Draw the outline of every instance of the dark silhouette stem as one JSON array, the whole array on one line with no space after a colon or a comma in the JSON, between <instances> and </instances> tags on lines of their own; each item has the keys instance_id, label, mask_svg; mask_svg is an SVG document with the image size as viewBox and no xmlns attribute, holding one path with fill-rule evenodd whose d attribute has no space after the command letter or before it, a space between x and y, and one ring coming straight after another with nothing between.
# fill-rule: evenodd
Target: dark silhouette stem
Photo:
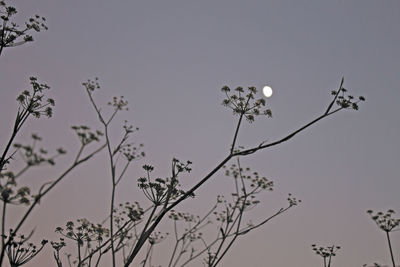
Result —
<instances>
[{"instance_id":1,"label":"dark silhouette stem","mask_svg":"<svg viewBox=\"0 0 400 267\"><path fill-rule=\"evenodd\" d=\"M390 239L389 232L390 231L386 231L386 234L388 242L390 253L393 266L394 267L395 267L395 263L393 253Z\"/></svg>"},{"instance_id":2,"label":"dark silhouette stem","mask_svg":"<svg viewBox=\"0 0 400 267\"><path fill-rule=\"evenodd\" d=\"M111 170L112 186L112 190L110 208L110 228L111 244L112 262L112 266L115 267L116 265L115 253L114 238L113 219L114 221L114 211L115 191L116 187L115 176L115 167L113 157L113 153L111 149L111 146L108 131L108 125L104 124L106 143L109 156ZM99 116L101 116L100 114L99 112Z\"/></svg>"},{"instance_id":3,"label":"dark silhouette stem","mask_svg":"<svg viewBox=\"0 0 400 267\"><path fill-rule=\"evenodd\" d=\"M42 192L37 195L34 200L34 201L24 215L14 230L14 233L18 233L17 232L21 227L29 215L37 204L39 204L41 199L53 188L68 174L75 168L79 165L85 162L91 158L93 156L102 150L105 146L106 145L104 145L99 148L87 156L85 158L81 159L73 164L60 176L55 181L51 183L51 185Z\"/></svg>"},{"instance_id":4,"label":"dark silhouette stem","mask_svg":"<svg viewBox=\"0 0 400 267\"><path fill-rule=\"evenodd\" d=\"M233 140L232 145L230 152L230 154L232 154L234 150L234 147L236 143L236 141L238 134L240 126L243 116L243 114L240 114L239 120L236 128Z\"/></svg>"},{"instance_id":5,"label":"dark silhouette stem","mask_svg":"<svg viewBox=\"0 0 400 267\"><path fill-rule=\"evenodd\" d=\"M2 234L1 241L2 247L0 259L0 267L1 265L4 257L5 249L5 225L6 207L7 203L4 199L3 201L2 219Z\"/></svg>"}]
</instances>

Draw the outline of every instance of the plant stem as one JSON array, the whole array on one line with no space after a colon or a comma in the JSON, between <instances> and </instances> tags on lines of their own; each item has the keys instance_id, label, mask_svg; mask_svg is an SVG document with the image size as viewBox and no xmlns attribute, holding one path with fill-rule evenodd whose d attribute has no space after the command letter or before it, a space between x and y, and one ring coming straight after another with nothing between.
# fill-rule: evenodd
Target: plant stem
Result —
<instances>
[{"instance_id":1,"label":"plant stem","mask_svg":"<svg viewBox=\"0 0 400 267\"><path fill-rule=\"evenodd\" d=\"M386 231L386 234L388 242L390 253L393 266L394 267L395 267L395 263L393 253L390 239L389 232L390 231Z\"/></svg>"},{"instance_id":2,"label":"plant stem","mask_svg":"<svg viewBox=\"0 0 400 267\"><path fill-rule=\"evenodd\" d=\"M0 260L0 266L2 265L3 257L4 259L5 247L5 224L6 206L7 205L6 201L3 200L3 204L2 219L2 226L1 224L2 229L2 233L1 242L2 246Z\"/></svg>"}]
</instances>

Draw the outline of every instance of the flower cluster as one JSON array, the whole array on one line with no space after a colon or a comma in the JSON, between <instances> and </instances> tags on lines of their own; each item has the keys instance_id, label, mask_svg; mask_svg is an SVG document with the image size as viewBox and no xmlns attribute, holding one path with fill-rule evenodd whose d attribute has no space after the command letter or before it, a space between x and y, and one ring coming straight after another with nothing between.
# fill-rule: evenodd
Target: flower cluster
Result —
<instances>
[{"instance_id":1,"label":"flower cluster","mask_svg":"<svg viewBox=\"0 0 400 267\"><path fill-rule=\"evenodd\" d=\"M26 165L22 169L15 173L11 171L4 171L4 170L0 172L0 199L6 203L17 204L30 204L31 199L30 196L30 191L29 187L23 186L17 189L17 179L31 167L36 166L47 163L47 164L54 165L55 163L55 158L60 155L66 153L65 149L59 148L56 150L56 154L52 156L47 155L48 151L42 148L37 148L37 143L41 141L41 137L35 134L31 135L32 140L32 144L26 145L15 143L13 147L17 150L13 153L19 152L22 159Z\"/></svg>"},{"instance_id":2,"label":"flower cluster","mask_svg":"<svg viewBox=\"0 0 400 267\"><path fill-rule=\"evenodd\" d=\"M96 77L94 81L89 79L88 78L87 82L82 83L82 84L89 93L93 92L96 89L100 89L100 86L98 81L98 77Z\"/></svg>"},{"instance_id":3,"label":"flower cluster","mask_svg":"<svg viewBox=\"0 0 400 267\"><path fill-rule=\"evenodd\" d=\"M196 216L194 215L189 213L183 212L178 212L174 210L171 210L168 217L173 220L176 221L194 222L197 222L200 218L197 214Z\"/></svg>"},{"instance_id":4,"label":"flower cluster","mask_svg":"<svg viewBox=\"0 0 400 267\"><path fill-rule=\"evenodd\" d=\"M324 247L317 247L316 243L310 246L312 246L312 250L318 255L324 258L324 259L329 258L336 256L336 252L340 249L340 246L333 246L335 245Z\"/></svg>"},{"instance_id":5,"label":"flower cluster","mask_svg":"<svg viewBox=\"0 0 400 267\"><path fill-rule=\"evenodd\" d=\"M51 245L56 252L59 252L62 248L66 246L66 244L63 238L60 238L60 241L53 241L49 242L51 243Z\"/></svg>"},{"instance_id":6,"label":"flower cluster","mask_svg":"<svg viewBox=\"0 0 400 267\"><path fill-rule=\"evenodd\" d=\"M53 113L53 108L51 108L55 106L55 100L51 98L44 99L44 91L50 89L48 85L43 83L39 83L36 77L30 77L30 83L32 87L32 92L26 90L21 93L17 98L20 106L19 113L17 114L21 115L25 113L29 113L38 118L42 115L49 117L51 117Z\"/></svg>"},{"instance_id":7,"label":"flower cluster","mask_svg":"<svg viewBox=\"0 0 400 267\"><path fill-rule=\"evenodd\" d=\"M396 213L391 209L389 209L386 213L380 212L375 213L374 215L372 210L368 210L367 213L370 214L371 218L373 219L380 229L386 232L390 232L394 229L398 227L400 224L400 219L398 219L391 217Z\"/></svg>"},{"instance_id":8,"label":"flower cluster","mask_svg":"<svg viewBox=\"0 0 400 267\"><path fill-rule=\"evenodd\" d=\"M17 184L15 180L15 176L13 172L0 172L0 198L3 202L13 204L23 204L28 205L30 202L30 188L25 186L16 189Z\"/></svg>"},{"instance_id":9,"label":"flower cluster","mask_svg":"<svg viewBox=\"0 0 400 267\"><path fill-rule=\"evenodd\" d=\"M56 155L52 156L47 156L48 152L48 151L42 148L37 149L36 144L42 140L42 138L36 134L31 134L32 142L30 145L23 145L18 143L14 144L14 147L19 150L22 158L28 166L37 166L43 163L47 163L51 165L55 165L55 161L54 159L58 156L66 153L66 151L62 148L58 148L56 151Z\"/></svg>"},{"instance_id":10,"label":"flower cluster","mask_svg":"<svg viewBox=\"0 0 400 267\"><path fill-rule=\"evenodd\" d=\"M35 15L28 19L24 27L21 27L11 20L12 18L17 12L16 8L7 4L6 1L0 1L0 19L3 21L0 24L0 55L3 48L8 47L12 47L21 45L27 42L33 42L33 37L29 34L32 30L38 32L42 30L47 30L48 28L45 23L46 23L46 19L38 15Z\"/></svg>"},{"instance_id":11,"label":"flower cluster","mask_svg":"<svg viewBox=\"0 0 400 267\"><path fill-rule=\"evenodd\" d=\"M267 190L272 191L273 189L274 183L265 177L260 176L258 172L252 171L249 167L243 168L236 164L232 164L228 169L225 165L225 176L234 178L235 180L236 191L232 195L235 200L235 204L227 204L230 206L242 207L248 209L252 208L260 202L257 198L257 194L263 190Z\"/></svg>"},{"instance_id":12,"label":"flower cluster","mask_svg":"<svg viewBox=\"0 0 400 267\"><path fill-rule=\"evenodd\" d=\"M139 160L146 156L144 151L142 151L142 150L144 146L143 144L138 144L140 145L136 146L132 143L128 143L127 141L129 137L130 134L140 129L137 127L135 128L126 121L124 121L123 129L124 131L124 136L122 141L121 141L120 145L117 146L117 150L124 156L127 161Z\"/></svg>"},{"instance_id":13,"label":"flower cluster","mask_svg":"<svg viewBox=\"0 0 400 267\"><path fill-rule=\"evenodd\" d=\"M56 261L58 267L62 267L62 262L60 258L60 252L62 248L66 246L66 244L63 238L60 238L60 241L52 241L50 242L52 247L54 250L54 251L53 255Z\"/></svg>"},{"instance_id":14,"label":"flower cluster","mask_svg":"<svg viewBox=\"0 0 400 267\"><path fill-rule=\"evenodd\" d=\"M93 141L99 141L101 137L101 136L105 135L100 131L99 130L93 131L91 131L90 127L83 125L79 126L72 126L71 128L74 130L78 137L82 145L86 145L92 142Z\"/></svg>"},{"instance_id":15,"label":"flower cluster","mask_svg":"<svg viewBox=\"0 0 400 267\"><path fill-rule=\"evenodd\" d=\"M354 96L350 95L347 94L347 89L346 89L342 87L337 91L333 91L330 93L335 96L336 100L336 104L340 107L345 109L349 109L358 110L359 108L358 103L362 101L365 101L365 97L361 96L358 97L358 100L355 99Z\"/></svg>"},{"instance_id":16,"label":"flower cluster","mask_svg":"<svg viewBox=\"0 0 400 267\"><path fill-rule=\"evenodd\" d=\"M164 234L159 231L158 232L154 232L149 236L148 240L151 245L154 245L159 243L163 241L169 234L170 233L166 233Z\"/></svg>"},{"instance_id":17,"label":"flower cluster","mask_svg":"<svg viewBox=\"0 0 400 267\"><path fill-rule=\"evenodd\" d=\"M233 164L228 168L227 169L224 165L225 171L225 176L229 177L233 177L235 179L242 178L242 179L250 181L250 187L256 188L266 189L272 191L273 189L273 181L269 181L266 177L261 177L258 172L254 171L255 172L251 172L251 170L248 166L244 169L240 167L235 164Z\"/></svg>"},{"instance_id":18,"label":"flower cluster","mask_svg":"<svg viewBox=\"0 0 400 267\"><path fill-rule=\"evenodd\" d=\"M167 203L171 200L173 200L180 196L184 195L186 191L179 189L180 185L178 180L178 176L180 173L189 172L191 171L190 165L193 164L189 161L183 163L176 159L173 159L172 166L172 177L164 178L157 178L153 181L150 176L150 174L154 169L154 167L149 165L144 165L143 168L147 173L147 177L140 177L138 180L138 187L141 188L147 198L157 206Z\"/></svg>"},{"instance_id":19,"label":"flower cluster","mask_svg":"<svg viewBox=\"0 0 400 267\"><path fill-rule=\"evenodd\" d=\"M291 193L289 193L288 196L287 200L289 203L290 207L295 206L296 206L300 203L302 202L302 201L294 197L293 197Z\"/></svg>"},{"instance_id":20,"label":"flower cluster","mask_svg":"<svg viewBox=\"0 0 400 267\"><path fill-rule=\"evenodd\" d=\"M114 219L117 225L117 226L121 226L121 224L129 219L130 221L137 222L141 220L144 213L143 209L138 202L133 203L133 204L129 202L125 202L124 204L120 203L118 209L114 211L117 212L114 216Z\"/></svg>"},{"instance_id":21,"label":"flower cluster","mask_svg":"<svg viewBox=\"0 0 400 267\"><path fill-rule=\"evenodd\" d=\"M225 93L226 97L221 104L233 110L233 114L243 116L250 122L254 121L256 116L263 115L268 117L272 117L272 113L270 109L263 109L267 103L264 98L255 99L255 96L258 90L254 87L248 87L247 92L241 87L234 88L234 93L230 94L231 89L227 86L225 86L220 90Z\"/></svg>"},{"instance_id":22,"label":"flower cluster","mask_svg":"<svg viewBox=\"0 0 400 267\"><path fill-rule=\"evenodd\" d=\"M113 101L108 102L108 105L112 106L116 110L128 110L127 104L128 106L128 101L124 99L124 96L116 97L115 95L112 100Z\"/></svg>"},{"instance_id":23,"label":"flower cluster","mask_svg":"<svg viewBox=\"0 0 400 267\"><path fill-rule=\"evenodd\" d=\"M42 240L40 247L38 247L32 243L28 242L29 237L25 237L24 235L20 235L17 239L15 232L11 229L6 245L6 252L11 266L21 266L25 264L34 258L43 248L48 242L47 240ZM8 238L5 235L4 238Z\"/></svg>"},{"instance_id":24,"label":"flower cluster","mask_svg":"<svg viewBox=\"0 0 400 267\"><path fill-rule=\"evenodd\" d=\"M90 242L95 241L99 244L103 242L104 238L109 236L109 230L105 228L100 224L95 224L91 223L86 219L78 219L76 226L74 222L70 221L66 223L66 229L59 227L56 228L56 232L60 233L63 236L69 239L73 240L77 242L80 247L86 242L88 248L92 247Z\"/></svg>"}]
</instances>

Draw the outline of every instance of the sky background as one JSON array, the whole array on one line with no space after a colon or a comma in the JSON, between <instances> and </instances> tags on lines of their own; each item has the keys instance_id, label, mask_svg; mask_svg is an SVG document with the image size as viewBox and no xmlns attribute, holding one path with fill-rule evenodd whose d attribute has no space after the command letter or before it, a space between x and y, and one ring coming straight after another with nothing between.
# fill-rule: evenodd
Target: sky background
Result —
<instances>
[{"instance_id":1,"label":"sky background","mask_svg":"<svg viewBox=\"0 0 400 267\"><path fill-rule=\"evenodd\" d=\"M336 267L360 266L376 262L390 264L385 236L368 216L367 210L385 211L390 208L400 212L399 177L400 141L400 120L398 106L400 99L400 0L324 1L251 0L181 1L120 1L90 0L81 1L19 0L14 3L19 12L16 19L20 24L33 13L47 17L49 31L34 35L35 42L19 47L5 50L0 59L0 118L1 122L0 143L4 144L10 135L17 105L15 99L20 91L28 88L28 76L37 76L53 88L48 94L57 100L53 119L29 120L18 140L22 143L32 133L39 133L44 139L43 145L50 150L63 145L69 154L58 161L57 167L35 169L21 179L36 189L41 183L51 180L71 162L79 144L69 126L85 124L101 130L81 83L98 76L102 87L95 98L102 107L114 95L127 97L131 107L113 125L113 136L120 134L120 122L125 118L141 129L134 137L134 143L145 143L146 158L132 166L118 192L118 201L145 201L136 184L136 179L143 174L140 166L147 163L156 167L155 175L168 176L172 157L193 161L193 172L184 179L184 186L193 185L227 155L237 118L220 104L223 98L220 87L255 86L260 89L266 83L274 89L274 95L266 101L273 114L273 119L261 118L252 124L244 123L237 143L247 147L257 145L264 140L275 141L323 113L331 101L330 91L338 88L341 77L345 77L344 85L354 96L364 95L367 100L358 111L341 112L319 123L285 143L242 159L242 164L258 171L275 182L275 190L262 196L259 209L250 215L254 222L271 214L283 205L289 192L303 201L299 206L240 239L222 262L220 266L322 266L322 260L311 251L311 244L342 246L332 265ZM106 157L100 154L95 160L76 170L42 201L23 230L28 231L35 227L35 238L57 239L54 229L69 220L85 217L95 222L103 220L108 212L110 188ZM204 212L219 193L229 194L229 181L220 172L197 192L198 197L183 204L182 210ZM50 246L28 266L54 266ZM400 235L394 232L393 243L396 259L400 262ZM9 223L18 218L21 208L10 211Z\"/></svg>"}]
</instances>

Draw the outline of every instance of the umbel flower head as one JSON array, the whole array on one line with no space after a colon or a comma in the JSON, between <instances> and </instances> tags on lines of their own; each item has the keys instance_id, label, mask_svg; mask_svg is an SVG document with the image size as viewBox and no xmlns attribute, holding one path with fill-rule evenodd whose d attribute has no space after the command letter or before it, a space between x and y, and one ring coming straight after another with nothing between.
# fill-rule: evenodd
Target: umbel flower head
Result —
<instances>
[{"instance_id":1,"label":"umbel flower head","mask_svg":"<svg viewBox=\"0 0 400 267\"><path fill-rule=\"evenodd\" d=\"M338 246L333 246L335 245L324 247L318 247L316 246L318 245L314 244L312 245L311 245L314 252L318 255L324 258L328 258L331 257L336 256L336 252L342 247Z\"/></svg>"},{"instance_id":2,"label":"umbel flower head","mask_svg":"<svg viewBox=\"0 0 400 267\"><path fill-rule=\"evenodd\" d=\"M49 117L51 117L53 113L53 108L55 105L55 101L51 98L45 99L45 95L44 91L51 89L48 85L43 83L39 83L36 77L30 77L30 81L32 88L32 92L26 90L21 93L17 98L20 106L18 114L23 114L26 112L38 118L42 115Z\"/></svg>"},{"instance_id":3,"label":"umbel flower head","mask_svg":"<svg viewBox=\"0 0 400 267\"><path fill-rule=\"evenodd\" d=\"M394 229L398 227L400 224L400 219L395 218L391 217L396 213L391 209L390 209L385 213L381 212L377 212L375 215L372 210L368 210L367 212L375 222L381 230L385 231L386 232L390 232Z\"/></svg>"},{"instance_id":4,"label":"umbel flower head","mask_svg":"<svg viewBox=\"0 0 400 267\"><path fill-rule=\"evenodd\" d=\"M45 18L38 15L35 15L31 17L26 21L24 26L20 26L13 21L13 17L17 14L17 9L9 4L5 1L0 1L0 32L3 38L0 38L0 55L4 48L9 47L15 47L34 40L30 32L39 32L48 29Z\"/></svg>"},{"instance_id":5,"label":"umbel flower head","mask_svg":"<svg viewBox=\"0 0 400 267\"><path fill-rule=\"evenodd\" d=\"M23 235L16 237L16 235L12 229L10 229L10 233L8 237L8 240L6 244L6 252L11 266L15 267L24 265L35 257L43 248L48 242L47 240L42 240L39 248L35 244L28 242L29 236L27 238ZM8 236L3 236L6 238Z\"/></svg>"},{"instance_id":6,"label":"umbel flower head","mask_svg":"<svg viewBox=\"0 0 400 267\"><path fill-rule=\"evenodd\" d=\"M263 115L268 117L272 117L272 113L270 109L265 108L266 102L264 98L254 99L257 92L256 87L248 87L246 91L241 87L238 87L233 90L233 93L231 93L232 90L227 86L225 86L220 90L225 93L226 97L221 104L231 109L235 115L244 116L248 122L253 122L256 116Z\"/></svg>"},{"instance_id":7,"label":"umbel flower head","mask_svg":"<svg viewBox=\"0 0 400 267\"><path fill-rule=\"evenodd\" d=\"M138 180L138 186L143 192L147 198L157 206L167 203L171 200L176 199L186 193L184 190L180 189L180 184L178 178L179 174L184 173L189 173L191 170L191 166L192 162L188 161L185 163L178 160L174 158L172 161L172 176L165 178L157 178L153 180L149 174L154 170L154 167L150 165L144 165L143 168L147 173L147 177L140 177ZM189 195L194 197L194 194Z\"/></svg>"}]
</instances>

